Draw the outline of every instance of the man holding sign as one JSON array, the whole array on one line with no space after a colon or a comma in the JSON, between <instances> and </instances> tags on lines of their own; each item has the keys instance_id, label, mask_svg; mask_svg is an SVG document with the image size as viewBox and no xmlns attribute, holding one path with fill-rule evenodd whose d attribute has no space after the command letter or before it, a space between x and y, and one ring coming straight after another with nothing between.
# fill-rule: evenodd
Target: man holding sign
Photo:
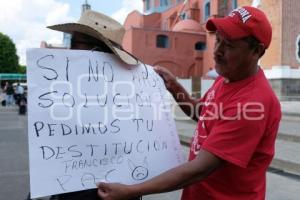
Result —
<instances>
[{"instance_id":1,"label":"man holding sign","mask_svg":"<svg viewBox=\"0 0 300 200\"><path fill-rule=\"evenodd\" d=\"M258 64L258 60L262 57L271 42L272 32L271 25L263 12L258 9L246 6L232 11L228 17L209 19L206 25L207 30L216 33L216 41L214 53L215 65L216 70L220 76L200 101L192 99L169 71L156 66L156 71L162 76L168 89L173 95L182 108L188 116L199 122L191 144L189 162L168 171L143 183L132 185L126 185L115 183L99 183L98 188L98 195L105 200L120 200L148 194L166 192L183 188L182 200L219 199L217 200L265 199L266 185L266 171L274 155L274 144L281 116L280 105L268 82L262 70Z\"/></svg>"}]
</instances>

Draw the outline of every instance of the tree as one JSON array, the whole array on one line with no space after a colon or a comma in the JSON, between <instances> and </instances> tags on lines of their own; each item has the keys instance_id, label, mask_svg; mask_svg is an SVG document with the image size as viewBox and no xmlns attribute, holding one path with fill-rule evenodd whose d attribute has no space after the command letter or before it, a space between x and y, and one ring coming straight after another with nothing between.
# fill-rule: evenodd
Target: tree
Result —
<instances>
[{"instance_id":1,"label":"tree","mask_svg":"<svg viewBox=\"0 0 300 200\"><path fill-rule=\"evenodd\" d=\"M0 32L0 73L17 73L19 68L19 67L18 61L19 59L16 53L16 49L15 45L11 39L6 35L5 35Z\"/></svg>"},{"instance_id":2,"label":"tree","mask_svg":"<svg viewBox=\"0 0 300 200\"><path fill-rule=\"evenodd\" d=\"M26 66L24 65L19 65L18 68L17 73L26 74Z\"/></svg>"}]
</instances>

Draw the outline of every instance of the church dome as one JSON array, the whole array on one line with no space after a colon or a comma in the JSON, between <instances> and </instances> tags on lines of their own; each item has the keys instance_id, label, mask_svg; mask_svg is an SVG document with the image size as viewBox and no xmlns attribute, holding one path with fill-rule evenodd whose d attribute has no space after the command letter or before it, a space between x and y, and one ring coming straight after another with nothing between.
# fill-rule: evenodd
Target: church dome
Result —
<instances>
[{"instance_id":1,"label":"church dome","mask_svg":"<svg viewBox=\"0 0 300 200\"><path fill-rule=\"evenodd\" d=\"M195 33L199 33L201 31L201 27L200 23L194 20L190 19L180 20L173 28L173 31L178 32L184 32Z\"/></svg>"}]
</instances>

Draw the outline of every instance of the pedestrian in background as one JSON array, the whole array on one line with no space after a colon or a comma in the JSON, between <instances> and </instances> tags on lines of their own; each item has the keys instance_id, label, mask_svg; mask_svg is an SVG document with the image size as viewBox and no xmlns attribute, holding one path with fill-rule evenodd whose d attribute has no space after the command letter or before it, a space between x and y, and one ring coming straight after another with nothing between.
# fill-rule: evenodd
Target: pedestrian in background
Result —
<instances>
[{"instance_id":1,"label":"pedestrian in background","mask_svg":"<svg viewBox=\"0 0 300 200\"><path fill-rule=\"evenodd\" d=\"M16 87L15 96L15 100L17 105L20 105L20 100L21 98L24 94L24 88L19 82Z\"/></svg>"},{"instance_id":2,"label":"pedestrian in background","mask_svg":"<svg viewBox=\"0 0 300 200\"><path fill-rule=\"evenodd\" d=\"M8 82L6 81L7 82L2 82L1 85L1 92L2 92L1 96L2 96L1 104L4 108L6 105L7 100L6 95L6 90L8 86Z\"/></svg>"},{"instance_id":3,"label":"pedestrian in background","mask_svg":"<svg viewBox=\"0 0 300 200\"><path fill-rule=\"evenodd\" d=\"M13 106L14 102L14 95L15 93L12 83L8 83L5 92L6 90L6 105L7 107L12 106Z\"/></svg>"},{"instance_id":4,"label":"pedestrian in background","mask_svg":"<svg viewBox=\"0 0 300 200\"><path fill-rule=\"evenodd\" d=\"M1 87L0 90L0 102L1 104L0 105L5 106L5 100L6 102L5 98L6 99L5 95L4 88Z\"/></svg>"}]
</instances>

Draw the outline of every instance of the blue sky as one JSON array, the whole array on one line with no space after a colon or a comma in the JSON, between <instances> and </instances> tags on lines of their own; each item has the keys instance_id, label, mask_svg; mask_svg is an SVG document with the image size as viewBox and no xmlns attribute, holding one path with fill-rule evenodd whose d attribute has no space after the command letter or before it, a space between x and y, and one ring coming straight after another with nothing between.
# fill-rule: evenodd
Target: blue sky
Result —
<instances>
[{"instance_id":1,"label":"blue sky","mask_svg":"<svg viewBox=\"0 0 300 200\"><path fill-rule=\"evenodd\" d=\"M16 45L21 64L26 64L26 49L31 48L39 48L41 41L57 44L62 43L62 33L46 29L46 26L66 22L75 22L79 19L81 11L81 6L86 0L1 0L0 5L0 32L1 32L7 35L13 40ZM142 11L142 0L88 0L88 2L91 6L93 10L101 12L112 17L121 23L123 23L127 15L134 10Z\"/></svg>"}]
</instances>

